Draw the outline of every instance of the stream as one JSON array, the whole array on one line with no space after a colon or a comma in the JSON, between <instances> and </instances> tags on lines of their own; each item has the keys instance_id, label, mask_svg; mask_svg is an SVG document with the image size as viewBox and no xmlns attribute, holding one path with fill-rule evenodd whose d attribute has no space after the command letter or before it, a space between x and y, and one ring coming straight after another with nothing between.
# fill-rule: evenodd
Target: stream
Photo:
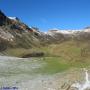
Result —
<instances>
[{"instance_id":1,"label":"stream","mask_svg":"<svg viewBox=\"0 0 90 90\"><path fill-rule=\"evenodd\" d=\"M74 84L73 83L71 87L74 87L78 89L79 90L83 90L90 89L90 82L89 77L88 70L84 68L85 74L85 80L83 84L81 84L77 82Z\"/></svg>"}]
</instances>

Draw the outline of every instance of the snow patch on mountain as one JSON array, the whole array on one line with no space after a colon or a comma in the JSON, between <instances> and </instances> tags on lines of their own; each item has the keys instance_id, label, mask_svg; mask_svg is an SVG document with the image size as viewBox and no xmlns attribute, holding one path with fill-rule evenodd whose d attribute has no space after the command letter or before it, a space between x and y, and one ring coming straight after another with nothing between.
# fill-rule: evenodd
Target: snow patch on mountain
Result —
<instances>
[{"instance_id":1,"label":"snow patch on mountain","mask_svg":"<svg viewBox=\"0 0 90 90\"><path fill-rule=\"evenodd\" d=\"M47 32L44 33L50 35L51 35L51 36L58 33L59 35L59 33L64 34L70 35L73 34L80 32L86 31L84 30L65 30L53 29L55 30L50 30Z\"/></svg>"},{"instance_id":2,"label":"snow patch on mountain","mask_svg":"<svg viewBox=\"0 0 90 90\"><path fill-rule=\"evenodd\" d=\"M17 21L15 20L20 20L16 17L8 17L9 19L13 20Z\"/></svg>"}]
</instances>

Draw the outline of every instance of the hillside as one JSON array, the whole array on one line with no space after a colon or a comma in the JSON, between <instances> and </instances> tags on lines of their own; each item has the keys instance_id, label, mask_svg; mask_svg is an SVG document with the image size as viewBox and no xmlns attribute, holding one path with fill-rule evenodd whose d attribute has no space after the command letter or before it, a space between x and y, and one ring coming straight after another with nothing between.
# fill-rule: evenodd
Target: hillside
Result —
<instances>
[{"instance_id":1,"label":"hillside","mask_svg":"<svg viewBox=\"0 0 90 90\"><path fill-rule=\"evenodd\" d=\"M30 28L25 24L22 22L17 18L15 19L8 17L5 15L0 11L0 41L1 39L0 46L0 50L2 51L7 49L8 48L13 48L18 47L25 48L29 48L33 46L36 46L37 45L38 47L39 43L39 42L37 38L36 39L36 34L35 30L34 30ZM38 45L37 44L38 42Z\"/></svg>"},{"instance_id":2,"label":"hillside","mask_svg":"<svg viewBox=\"0 0 90 90\"><path fill-rule=\"evenodd\" d=\"M71 46L68 42L70 42L74 43L73 46L76 42L76 45L83 49L83 48L87 48L89 44L90 38L90 28L86 28L82 30L64 30L52 29L47 32L42 32L36 29L37 28L30 27L23 23L19 18L15 17L7 17L1 10L0 12L0 50L1 54L8 55L23 57L23 55L25 54L24 58L25 57L34 56L41 56L45 55L43 56L49 55L46 53L50 53L50 51L46 52L46 51L47 50L49 46L50 48L48 49L52 49L53 48L53 44L59 47L60 48L56 51L55 55L53 56L57 56L62 52L58 52L58 51L60 49L62 49L66 44ZM86 44L86 46L82 47L83 46L85 42ZM82 44L82 46L81 44L79 46L79 43L83 43ZM59 46L61 45L63 44L63 46ZM47 49L45 50L44 50L45 48ZM67 48L66 48L67 50L69 49ZM59 54L57 55L56 54L57 53ZM37 51L38 48L38 53Z\"/></svg>"}]
</instances>

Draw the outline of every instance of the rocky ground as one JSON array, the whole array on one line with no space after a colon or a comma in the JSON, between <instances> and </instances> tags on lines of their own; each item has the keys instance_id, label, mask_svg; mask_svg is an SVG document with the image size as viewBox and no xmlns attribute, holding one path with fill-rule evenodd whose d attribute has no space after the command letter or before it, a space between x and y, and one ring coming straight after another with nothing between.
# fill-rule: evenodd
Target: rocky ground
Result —
<instances>
[{"instance_id":1,"label":"rocky ground","mask_svg":"<svg viewBox=\"0 0 90 90\"><path fill-rule=\"evenodd\" d=\"M82 68L76 69L75 68L69 69L65 71L59 72L61 73L52 74L48 75L50 74L46 74L36 73L35 69L36 70L37 68L41 68L46 64L40 61L35 59L36 60L32 60L32 58L26 59L12 57L0 56L0 86L3 87L17 87L18 89L19 90L76 90L76 89L71 87L72 84L76 82L78 82L83 83L85 80L85 73L83 69ZM89 71L88 72L89 74Z\"/></svg>"},{"instance_id":2,"label":"rocky ground","mask_svg":"<svg viewBox=\"0 0 90 90\"><path fill-rule=\"evenodd\" d=\"M43 75L40 75L33 79L29 80L25 82L20 83L18 86L20 89L21 90L78 90L76 89L70 86L77 81L82 83L83 81L84 83L84 74L81 69L80 73L78 70L73 71L75 70L71 70L69 71L68 71L61 73L56 74L52 76L45 75L41 76Z\"/></svg>"}]
</instances>

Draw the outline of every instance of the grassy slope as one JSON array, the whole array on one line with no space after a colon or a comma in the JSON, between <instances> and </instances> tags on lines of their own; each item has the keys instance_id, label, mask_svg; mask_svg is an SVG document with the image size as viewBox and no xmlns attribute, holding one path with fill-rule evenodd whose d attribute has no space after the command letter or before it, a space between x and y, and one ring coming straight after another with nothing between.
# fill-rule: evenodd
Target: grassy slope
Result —
<instances>
[{"instance_id":1,"label":"grassy slope","mask_svg":"<svg viewBox=\"0 0 90 90\"><path fill-rule=\"evenodd\" d=\"M45 57L42 57L41 61L46 64L41 68L40 68L35 71L38 73L46 74L44 73L51 74L58 73L58 72L71 68L78 67L82 68L80 67L88 67L90 63L90 51L88 46L90 45L86 42L80 42L70 41L66 41L68 42L64 42L60 44L54 44L44 47L39 48L35 48L35 47L31 49L24 49L20 48L10 49L6 51L7 55L17 56L20 57L25 54L28 53L32 53L34 51L41 51L45 53Z\"/></svg>"}]
</instances>

